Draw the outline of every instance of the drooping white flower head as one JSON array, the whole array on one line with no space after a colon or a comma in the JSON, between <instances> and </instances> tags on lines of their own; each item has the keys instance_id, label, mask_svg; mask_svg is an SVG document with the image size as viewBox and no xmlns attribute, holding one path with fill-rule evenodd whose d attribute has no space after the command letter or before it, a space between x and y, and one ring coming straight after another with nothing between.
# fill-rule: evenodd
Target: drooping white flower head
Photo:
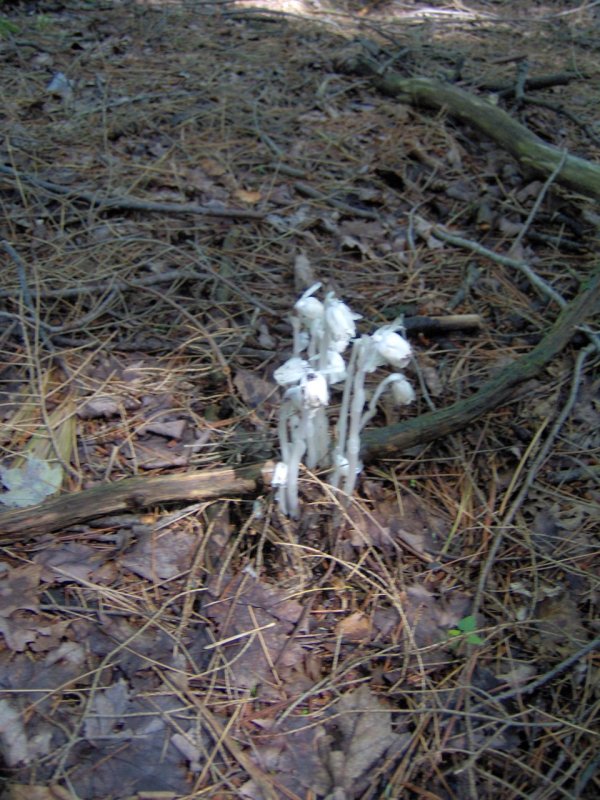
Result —
<instances>
[{"instance_id":1,"label":"drooping white flower head","mask_svg":"<svg viewBox=\"0 0 600 800\"><path fill-rule=\"evenodd\" d=\"M306 375L310 368L309 363L303 359L296 357L292 357L274 371L273 376L277 383L282 386L288 386L298 382Z\"/></svg>"},{"instance_id":2,"label":"drooping white flower head","mask_svg":"<svg viewBox=\"0 0 600 800\"><path fill-rule=\"evenodd\" d=\"M321 283L317 282L310 287L304 292L296 303L294 307L298 314L307 320L311 321L322 318L324 313L324 307L323 303L312 295L321 287Z\"/></svg>"},{"instance_id":3,"label":"drooping white flower head","mask_svg":"<svg viewBox=\"0 0 600 800\"><path fill-rule=\"evenodd\" d=\"M324 307L321 301L314 297L305 297L297 301L294 307L295 309L301 316L310 321L322 318L324 313Z\"/></svg>"},{"instance_id":4,"label":"drooping white flower head","mask_svg":"<svg viewBox=\"0 0 600 800\"><path fill-rule=\"evenodd\" d=\"M351 339L356 336L356 329L355 320L360 319L361 315L356 314L344 303L336 298L333 293L329 293L326 298L324 315L325 323L331 339L335 343L344 343L343 347L336 346L335 349L339 352L343 351Z\"/></svg>"},{"instance_id":5,"label":"drooping white flower head","mask_svg":"<svg viewBox=\"0 0 600 800\"><path fill-rule=\"evenodd\" d=\"M411 403L415 400L415 393L413 388L409 381L401 372L390 376L390 389L395 405L407 405Z\"/></svg>"},{"instance_id":6,"label":"drooping white flower head","mask_svg":"<svg viewBox=\"0 0 600 800\"><path fill-rule=\"evenodd\" d=\"M309 371L303 377L300 383L300 387L302 394L302 400L303 404L306 409L315 409L327 406L329 402L329 395L326 376L322 373L313 371Z\"/></svg>"},{"instance_id":7,"label":"drooping white flower head","mask_svg":"<svg viewBox=\"0 0 600 800\"><path fill-rule=\"evenodd\" d=\"M395 332L391 326L384 326L376 331L372 336L372 341L379 357L392 366L399 368L407 366L412 357L412 349L408 341L399 334Z\"/></svg>"}]
</instances>

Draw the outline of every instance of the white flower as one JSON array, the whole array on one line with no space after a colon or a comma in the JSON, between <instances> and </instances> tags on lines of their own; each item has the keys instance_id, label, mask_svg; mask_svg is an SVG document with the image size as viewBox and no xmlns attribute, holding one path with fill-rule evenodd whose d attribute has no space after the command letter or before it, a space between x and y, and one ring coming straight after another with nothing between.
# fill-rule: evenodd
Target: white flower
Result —
<instances>
[{"instance_id":1,"label":"white flower","mask_svg":"<svg viewBox=\"0 0 600 800\"><path fill-rule=\"evenodd\" d=\"M276 463L274 468L271 480L271 485L276 488L281 487L285 487L287 484L288 470L288 466L284 461L280 461Z\"/></svg>"},{"instance_id":2,"label":"white flower","mask_svg":"<svg viewBox=\"0 0 600 800\"><path fill-rule=\"evenodd\" d=\"M306 374L309 369L308 362L298 357L292 357L274 371L273 378L280 386L287 386L300 381Z\"/></svg>"},{"instance_id":3,"label":"white flower","mask_svg":"<svg viewBox=\"0 0 600 800\"><path fill-rule=\"evenodd\" d=\"M298 313L306 319L311 321L322 318L324 313L324 307L321 301L314 297L301 297L296 303L294 307Z\"/></svg>"},{"instance_id":4,"label":"white flower","mask_svg":"<svg viewBox=\"0 0 600 800\"><path fill-rule=\"evenodd\" d=\"M306 409L316 409L328 405L329 401L327 382L325 375L319 372L308 371L301 380L300 387L302 392L303 404Z\"/></svg>"},{"instance_id":5,"label":"white flower","mask_svg":"<svg viewBox=\"0 0 600 800\"><path fill-rule=\"evenodd\" d=\"M336 352L340 354L344 352L348 346L351 340L349 339L337 339L339 340L329 341L329 347L330 351Z\"/></svg>"},{"instance_id":6,"label":"white flower","mask_svg":"<svg viewBox=\"0 0 600 800\"><path fill-rule=\"evenodd\" d=\"M348 342L356 336L356 329L355 320L361 318L360 315L355 315L346 304L335 298L333 294L329 294L326 299L325 306L325 322L332 340L335 342L345 342L344 349Z\"/></svg>"},{"instance_id":7,"label":"white flower","mask_svg":"<svg viewBox=\"0 0 600 800\"><path fill-rule=\"evenodd\" d=\"M324 371L327 377L328 383L331 385L343 382L346 379L347 375L346 365L340 353L330 348L327 352L327 359L326 366Z\"/></svg>"},{"instance_id":8,"label":"white flower","mask_svg":"<svg viewBox=\"0 0 600 800\"><path fill-rule=\"evenodd\" d=\"M323 316L324 308L322 302L312 296L321 286L321 282L316 282L305 291L296 303L294 307L297 312L308 320L313 320L318 319Z\"/></svg>"},{"instance_id":9,"label":"white flower","mask_svg":"<svg viewBox=\"0 0 600 800\"><path fill-rule=\"evenodd\" d=\"M407 405L411 403L415 400L415 393L412 386L405 376L401 373L397 373L397 374L390 376L391 390L392 396L396 405Z\"/></svg>"},{"instance_id":10,"label":"white flower","mask_svg":"<svg viewBox=\"0 0 600 800\"><path fill-rule=\"evenodd\" d=\"M372 340L378 355L391 365L395 367L401 368L405 366L410 362L412 355L412 349L407 340L392 330L390 326L384 326L375 332L372 336Z\"/></svg>"}]
</instances>

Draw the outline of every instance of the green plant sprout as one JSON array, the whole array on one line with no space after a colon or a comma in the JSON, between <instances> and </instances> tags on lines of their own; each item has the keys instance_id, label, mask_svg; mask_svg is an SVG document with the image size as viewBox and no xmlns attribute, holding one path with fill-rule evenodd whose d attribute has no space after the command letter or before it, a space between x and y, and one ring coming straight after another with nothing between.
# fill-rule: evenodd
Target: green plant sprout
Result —
<instances>
[{"instance_id":1,"label":"green plant sprout","mask_svg":"<svg viewBox=\"0 0 600 800\"><path fill-rule=\"evenodd\" d=\"M451 639L460 636L465 636L466 643L470 645L481 645L486 642L475 632L477 625L476 617L473 615L468 615L459 620L455 628L449 629L448 634Z\"/></svg>"}]
</instances>

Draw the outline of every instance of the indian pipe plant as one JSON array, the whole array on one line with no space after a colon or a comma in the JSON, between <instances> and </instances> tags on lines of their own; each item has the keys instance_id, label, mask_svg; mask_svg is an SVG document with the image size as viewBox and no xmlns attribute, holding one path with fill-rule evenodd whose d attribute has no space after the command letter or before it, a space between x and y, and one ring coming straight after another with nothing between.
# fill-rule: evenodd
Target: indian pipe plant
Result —
<instances>
[{"instance_id":1,"label":"indian pipe plant","mask_svg":"<svg viewBox=\"0 0 600 800\"><path fill-rule=\"evenodd\" d=\"M278 428L280 459L274 470L272 484L277 490L277 498L282 511L293 518L299 515L298 481L300 465L304 463L309 469L330 468L330 484L350 496L362 469L359 457L361 432L376 413L377 405L383 393L389 391L397 405L407 405L415 399L414 388L402 372L395 371L383 378L370 396L365 386L365 376L386 365L398 370L405 368L412 358L411 346L401 333L403 329L401 318L380 328L370 335L357 335L356 320L361 318L330 291L322 302L315 295L322 285L318 282L304 292L294 306L293 326L293 356L275 370L274 378L285 390L281 405ZM332 392L341 392L341 403L336 424L331 433L328 411Z\"/></svg>"}]
</instances>

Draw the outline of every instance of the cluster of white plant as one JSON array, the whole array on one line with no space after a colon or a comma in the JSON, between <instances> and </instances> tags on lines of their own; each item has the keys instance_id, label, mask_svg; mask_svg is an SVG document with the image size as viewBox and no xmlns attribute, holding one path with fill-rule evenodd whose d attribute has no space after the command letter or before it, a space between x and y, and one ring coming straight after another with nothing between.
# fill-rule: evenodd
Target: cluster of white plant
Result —
<instances>
[{"instance_id":1,"label":"cluster of white plant","mask_svg":"<svg viewBox=\"0 0 600 800\"><path fill-rule=\"evenodd\" d=\"M298 478L301 463L305 463L308 468L331 467L330 483L350 495L362 468L359 456L361 431L374 415L383 392L389 389L396 405L407 405L415 399L414 389L402 372L394 372L381 380L369 398L365 384L366 376L385 364L397 369L405 368L413 357L409 342L397 331L403 330L401 319L381 327L372 334L357 336L356 321L361 318L330 291L323 302L314 296L322 285L317 283L304 292L294 307L296 313L292 319L294 339L293 356L275 371L274 378L286 390L282 402L278 430L280 446L280 459L274 470L272 485L277 488L277 498L283 512L295 518L298 514ZM328 408L332 390L341 391L341 404L332 438L329 428ZM348 359L343 357L350 346Z\"/></svg>"}]
</instances>

